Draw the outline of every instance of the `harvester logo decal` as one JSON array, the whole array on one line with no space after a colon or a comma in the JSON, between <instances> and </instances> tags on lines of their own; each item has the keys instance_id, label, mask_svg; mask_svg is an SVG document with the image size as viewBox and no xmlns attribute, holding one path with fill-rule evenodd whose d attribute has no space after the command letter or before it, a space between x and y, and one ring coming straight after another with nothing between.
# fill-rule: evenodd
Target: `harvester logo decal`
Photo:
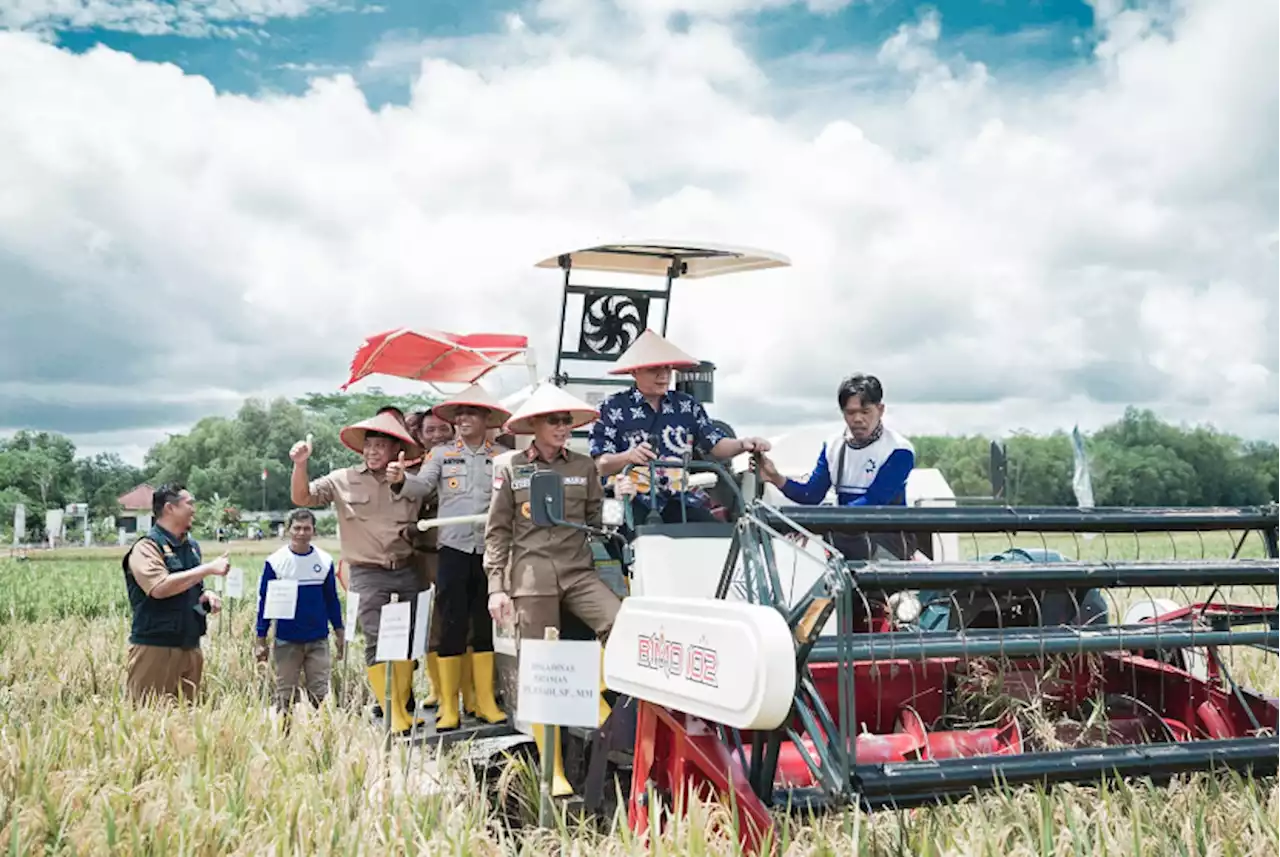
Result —
<instances>
[{"instance_id":1,"label":"harvester logo decal","mask_svg":"<svg viewBox=\"0 0 1280 857\"><path fill-rule=\"evenodd\" d=\"M688 645L666 638L664 633L638 637L638 654L637 663L640 667L657 671L669 678L681 677L688 681L712 687L718 687L718 653L713 649L696 644Z\"/></svg>"}]
</instances>

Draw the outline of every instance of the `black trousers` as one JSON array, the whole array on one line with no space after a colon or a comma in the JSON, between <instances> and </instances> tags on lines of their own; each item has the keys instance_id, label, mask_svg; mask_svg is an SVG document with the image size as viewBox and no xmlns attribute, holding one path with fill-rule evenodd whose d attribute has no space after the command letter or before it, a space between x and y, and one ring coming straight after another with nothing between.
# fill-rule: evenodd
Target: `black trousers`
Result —
<instances>
[{"instance_id":1,"label":"black trousers","mask_svg":"<svg viewBox=\"0 0 1280 857\"><path fill-rule=\"evenodd\" d=\"M467 553L442 545L439 550L439 564L437 574L437 599L438 609L434 611L442 626L436 655L442 658L464 655L467 649L469 630L472 635L472 647L475 652L493 652L492 624L488 612L487 580L483 566L483 553Z\"/></svg>"}]
</instances>

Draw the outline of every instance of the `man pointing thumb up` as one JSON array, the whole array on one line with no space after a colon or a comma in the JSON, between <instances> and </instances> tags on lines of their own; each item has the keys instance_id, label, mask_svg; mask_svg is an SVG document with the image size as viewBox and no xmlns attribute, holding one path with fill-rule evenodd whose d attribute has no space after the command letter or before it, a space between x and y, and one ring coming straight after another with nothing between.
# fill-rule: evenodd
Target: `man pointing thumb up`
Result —
<instances>
[{"instance_id":1,"label":"man pointing thumb up","mask_svg":"<svg viewBox=\"0 0 1280 857\"><path fill-rule=\"evenodd\" d=\"M396 460L388 463L386 470L387 479L390 484L399 484L403 482L405 476L406 460L405 452L400 451Z\"/></svg>"}]
</instances>

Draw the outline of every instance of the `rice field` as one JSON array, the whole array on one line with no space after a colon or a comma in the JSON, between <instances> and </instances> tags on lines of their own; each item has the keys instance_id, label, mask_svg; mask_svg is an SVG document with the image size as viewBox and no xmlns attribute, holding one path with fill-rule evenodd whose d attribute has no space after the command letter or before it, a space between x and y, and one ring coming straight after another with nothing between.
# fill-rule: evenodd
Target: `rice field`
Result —
<instances>
[{"instance_id":1,"label":"rice field","mask_svg":"<svg viewBox=\"0 0 1280 857\"><path fill-rule=\"evenodd\" d=\"M385 753L379 728L361 717L367 695L358 658L335 670L331 700L317 712L300 706L289 730L268 712L268 677L255 665L251 654L257 575L273 542L234 545L233 561L247 571L246 600L230 602L205 639L205 697L194 707L135 708L123 694L128 613L117 548L33 553L26 562L0 558L0 850L11 855L389 855L718 855L739 853L724 808L704 804L646 844L628 831L621 817L592 825L563 817L553 831L513 824L510 812L499 813L493 793L500 784L528 821L537 809L531 770L515 767L501 783L479 783L470 767L398 746ZM779 855L1254 855L1280 854L1280 794L1275 783L1201 775L1161 789L1139 783L992 793L945 808L782 818L777 845ZM1211 545L1193 535L1173 539L1138 539L1046 540L1045 545L1076 557L1106 549L1110 558L1228 556L1236 545L1227 537ZM1257 657L1235 671L1244 682L1276 695L1280 675L1274 658ZM1008 542L983 538L965 549L975 556L1003 550ZM1261 543L1242 547L1242 556L1261 556Z\"/></svg>"}]
</instances>

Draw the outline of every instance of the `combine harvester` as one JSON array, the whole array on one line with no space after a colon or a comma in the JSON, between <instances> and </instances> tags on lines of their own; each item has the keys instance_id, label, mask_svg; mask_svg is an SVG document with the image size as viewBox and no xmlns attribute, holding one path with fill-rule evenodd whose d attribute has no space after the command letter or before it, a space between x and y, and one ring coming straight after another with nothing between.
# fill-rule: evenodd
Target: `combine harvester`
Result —
<instances>
[{"instance_id":1,"label":"combine harvester","mask_svg":"<svg viewBox=\"0 0 1280 857\"><path fill-rule=\"evenodd\" d=\"M917 504L906 507L793 506L760 489L750 468L694 459L651 463L713 482L723 521L715 524L634 523L634 536L620 553L630 589L605 648L605 684L619 697L601 730L564 730L566 773L589 809L608 815L616 786L624 793L631 828L642 833L696 796L732 806L746 850L769 850L773 812L786 809L901 808L952 800L992 787L1143 777L1159 782L1184 773L1226 769L1273 777L1280 757L1280 701L1240 685L1249 662L1273 672L1280 640L1277 508L1015 508L1004 505L960 505L936 494L946 481L925 470ZM554 378L587 395L612 380L565 374L561 360L615 358L646 325L649 299L669 301L674 280L788 265L784 256L732 248L633 244L588 248L540 263L564 270L560 347L569 297L582 294L582 344L593 330L613 331L609 349L562 349ZM659 275L666 287L659 292L572 285L575 269ZM562 487L553 472L532 479L534 516L539 525L558 526ZM876 535L920 548L851 561L837 546ZM514 723L516 642L507 637L507 657L498 658L503 703ZM710 364L676 382L710 401ZM620 541L616 525L596 535L601 544ZM1206 546L1216 537L1229 547L1214 559ZM1239 557L1251 536L1259 559Z\"/></svg>"}]
</instances>

